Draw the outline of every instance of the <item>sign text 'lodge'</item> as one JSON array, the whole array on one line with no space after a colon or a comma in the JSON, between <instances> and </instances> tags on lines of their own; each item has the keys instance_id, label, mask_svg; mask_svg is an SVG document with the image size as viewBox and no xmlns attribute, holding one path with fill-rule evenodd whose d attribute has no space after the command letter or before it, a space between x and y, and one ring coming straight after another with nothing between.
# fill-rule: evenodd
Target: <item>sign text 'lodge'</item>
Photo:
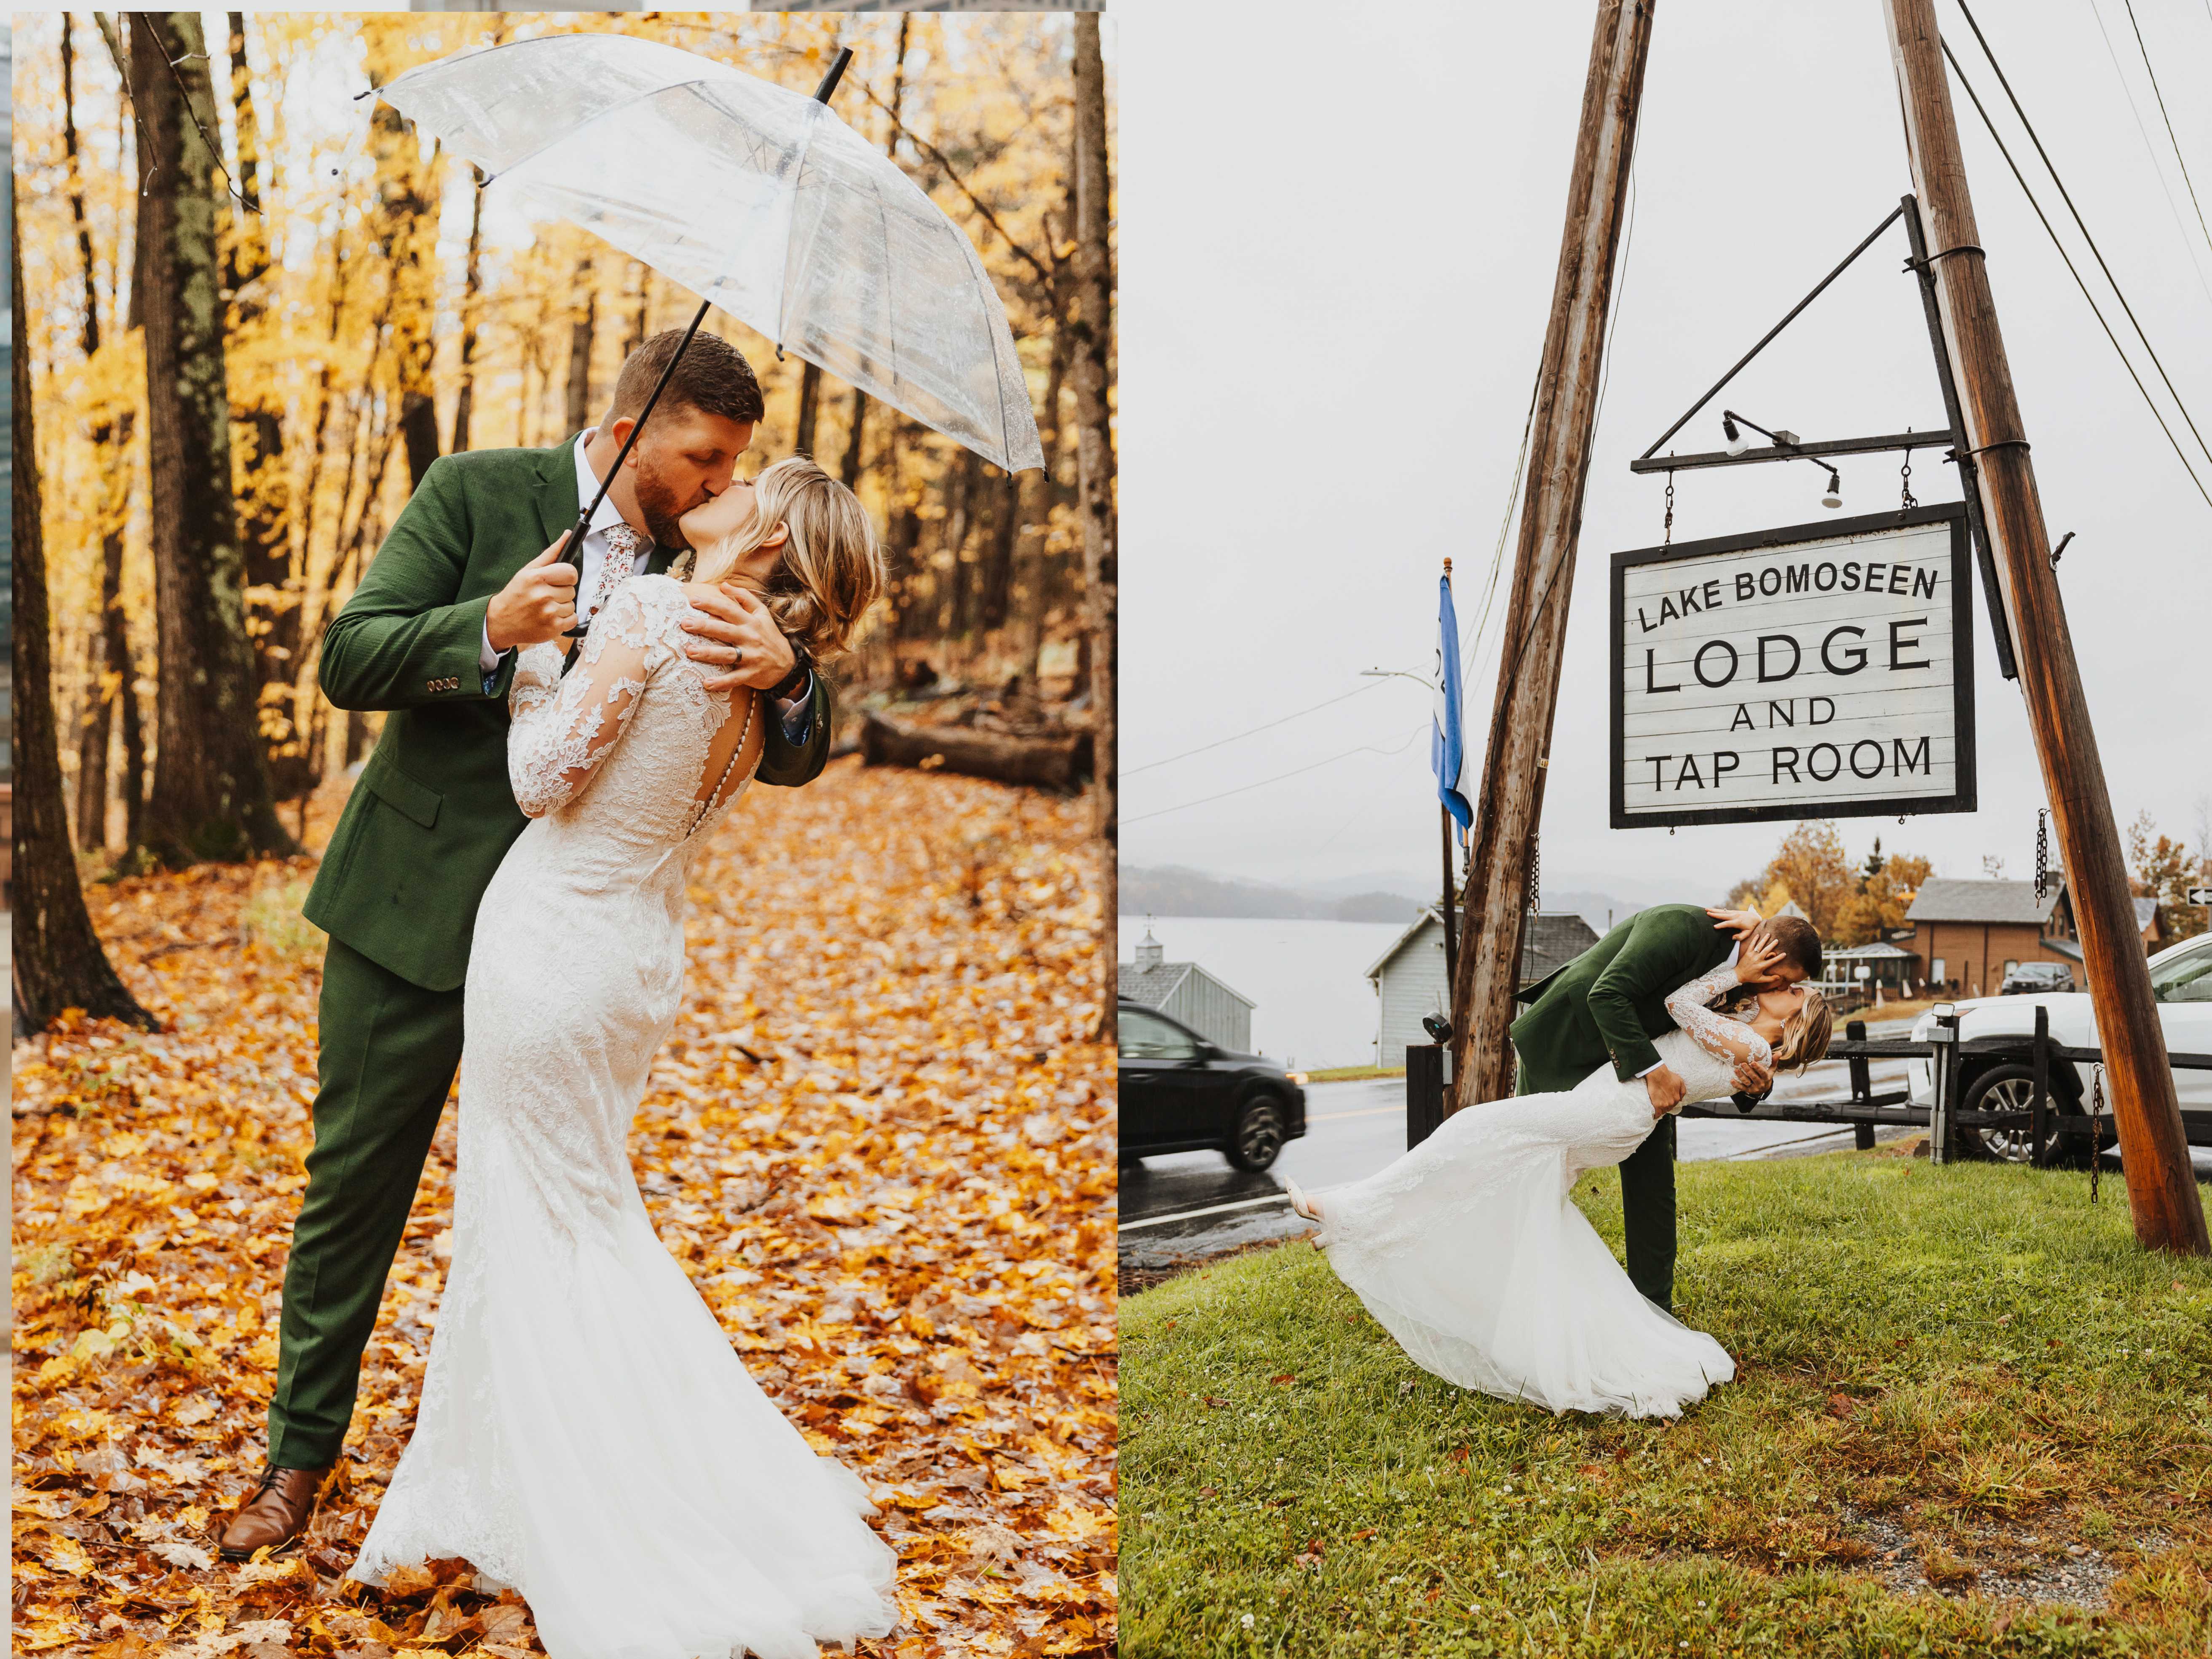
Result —
<instances>
[{"instance_id":1,"label":"sign text 'lodge'","mask_svg":"<svg viewBox=\"0 0 2212 1659\"><path fill-rule=\"evenodd\" d=\"M1966 526L1962 505L1953 503L1614 555L1612 563L1612 824L1616 827L1973 810L1975 800L1971 619Z\"/></svg>"}]
</instances>

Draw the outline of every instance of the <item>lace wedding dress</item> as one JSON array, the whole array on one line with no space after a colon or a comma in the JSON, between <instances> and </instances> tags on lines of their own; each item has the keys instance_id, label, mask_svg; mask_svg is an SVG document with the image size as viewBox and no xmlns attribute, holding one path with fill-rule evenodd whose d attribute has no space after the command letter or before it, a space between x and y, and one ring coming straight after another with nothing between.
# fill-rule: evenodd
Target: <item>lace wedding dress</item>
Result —
<instances>
[{"instance_id":1,"label":"lace wedding dress","mask_svg":"<svg viewBox=\"0 0 2212 1659\"><path fill-rule=\"evenodd\" d=\"M673 580L642 575L624 583L592 624L574 671L563 681L555 645L526 650L514 677L508 762L517 801L532 816L483 895L466 981L453 1248L414 1432L350 1576L381 1584L393 1566L457 1556L526 1597L552 1659L816 1659L819 1643L887 1634L896 1625L895 1555L862 1518L872 1510L857 1475L813 1450L750 1377L710 1311L657 1239L629 1164L627 1135L654 1054L675 1021L684 971L684 893L694 857L749 782L760 738L748 729L721 780L725 798L702 811L709 747L731 711L682 651L685 596Z\"/></svg>"},{"instance_id":2,"label":"lace wedding dress","mask_svg":"<svg viewBox=\"0 0 2212 1659\"><path fill-rule=\"evenodd\" d=\"M1687 1328L1643 1297L1570 1195L1583 1172L1622 1161L1651 1133L1655 1120L1644 1083L1620 1081L1607 1065L1569 1091L1528 1095L1457 1111L1418 1146L1371 1177L1323 1194L1322 1242L1333 1268L1419 1366L1462 1387L1552 1409L1670 1417L1735 1373L1733 1361L1711 1337ZM1734 1060L1703 1045L1725 1020L1702 1005L1737 983L1734 966L1723 966L1666 999L1678 1030L1662 1034L1654 1046L1686 1086L1684 1104L1732 1093ZM1755 1058L1768 1060L1765 1043L1745 1025Z\"/></svg>"}]
</instances>

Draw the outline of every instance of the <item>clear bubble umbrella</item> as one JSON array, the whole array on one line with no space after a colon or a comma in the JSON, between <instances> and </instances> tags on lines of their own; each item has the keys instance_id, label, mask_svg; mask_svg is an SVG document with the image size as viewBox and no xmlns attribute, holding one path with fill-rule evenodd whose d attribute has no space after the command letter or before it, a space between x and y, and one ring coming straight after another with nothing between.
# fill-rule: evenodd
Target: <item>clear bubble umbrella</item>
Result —
<instances>
[{"instance_id":1,"label":"clear bubble umbrella","mask_svg":"<svg viewBox=\"0 0 2212 1659\"><path fill-rule=\"evenodd\" d=\"M529 217L573 222L703 297L691 332L716 305L777 344L1012 471L1042 466L1042 449L1003 305L969 239L889 157L848 128L827 105L850 52L842 52L812 98L675 46L626 35L575 33L543 37L438 59L398 75L376 94L481 171Z\"/></svg>"}]
</instances>

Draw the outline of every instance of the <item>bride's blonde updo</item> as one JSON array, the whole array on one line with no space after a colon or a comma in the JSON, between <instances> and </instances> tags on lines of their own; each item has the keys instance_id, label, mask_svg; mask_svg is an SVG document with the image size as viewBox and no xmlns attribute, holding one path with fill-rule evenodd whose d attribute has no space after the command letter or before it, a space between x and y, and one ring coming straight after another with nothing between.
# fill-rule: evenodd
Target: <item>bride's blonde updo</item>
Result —
<instances>
[{"instance_id":1,"label":"bride's blonde updo","mask_svg":"<svg viewBox=\"0 0 2212 1659\"><path fill-rule=\"evenodd\" d=\"M743 557L768 541L779 524L787 526L788 535L762 596L782 633L804 647L818 663L845 653L861 620L885 587L886 565L872 523L854 493L805 456L795 456L771 464L754 481L756 514L746 526L694 553L690 580L710 583L724 579Z\"/></svg>"}]
</instances>

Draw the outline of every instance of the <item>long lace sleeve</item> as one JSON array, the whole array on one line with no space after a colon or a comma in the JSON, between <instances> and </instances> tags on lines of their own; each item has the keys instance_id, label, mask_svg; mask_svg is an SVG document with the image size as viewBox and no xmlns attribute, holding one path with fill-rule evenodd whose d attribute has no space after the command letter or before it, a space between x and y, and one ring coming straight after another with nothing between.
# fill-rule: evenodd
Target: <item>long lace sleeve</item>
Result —
<instances>
[{"instance_id":1,"label":"long lace sleeve","mask_svg":"<svg viewBox=\"0 0 2212 1659\"><path fill-rule=\"evenodd\" d=\"M649 677L654 629L631 582L619 588L591 625L574 670L562 677L562 648L552 642L530 647L519 656L510 693L509 776L515 799L526 815L535 818L563 807L578 795L622 735Z\"/></svg>"},{"instance_id":2,"label":"long lace sleeve","mask_svg":"<svg viewBox=\"0 0 2212 1659\"><path fill-rule=\"evenodd\" d=\"M1705 1006L1713 997L1740 984L1734 964L1723 964L1710 973L1678 988L1664 1000L1669 1017L1709 1053L1731 1065L1741 1056L1727 1040L1732 1037L1750 1046L1751 1057L1765 1064L1771 1057L1767 1043L1748 1025L1714 1012Z\"/></svg>"}]
</instances>

